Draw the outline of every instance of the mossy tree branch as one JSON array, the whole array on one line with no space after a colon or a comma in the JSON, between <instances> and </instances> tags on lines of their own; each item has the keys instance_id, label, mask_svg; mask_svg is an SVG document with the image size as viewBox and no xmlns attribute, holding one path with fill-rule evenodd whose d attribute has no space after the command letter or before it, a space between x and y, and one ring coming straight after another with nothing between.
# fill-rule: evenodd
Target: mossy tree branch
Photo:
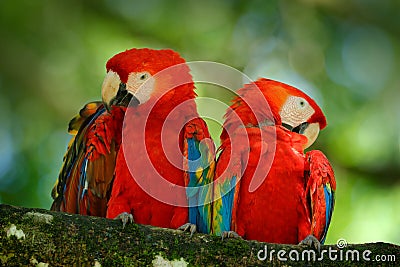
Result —
<instances>
[{"instance_id":1,"label":"mossy tree branch","mask_svg":"<svg viewBox=\"0 0 400 267\"><path fill-rule=\"evenodd\" d=\"M377 243L350 245L339 251L336 245L323 246L322 250L326 250L323 260L318 260L320 254L316 253L316 260L307 261L315 253L299 246L271 244L241 240L223 240L219 237L201 234L196 234L191 238L188 233L183 233L179 231L134 224L128 225L123 230L120 222L101 218L67 214L38 209L31 209L6 205L0 205L0 226L1 230L0 239L0 265L5 266L63 266L136 266L140 265L149 266L185 266L185 264L197 266L248 266L273 264L275 266L302 266L306 265L321 266L370 266L374 264L378 266L386 265L390 266L400 262L400 246L384 243ZM359 261L346 260L346 254L350 260L354 250L359 251ZM385 255L386 262L381 262L374 261L376 255ZM368 250L372 252L366 256L372 261L363 260L363 253ZM330 260L328 251L336 255L337 260ZM267 258L263 261L258 259L257 255ZM290 260L298 257L299 261ZM283 259L288 261L279 260L278 256Z\"/></svg>"}]
</instances>

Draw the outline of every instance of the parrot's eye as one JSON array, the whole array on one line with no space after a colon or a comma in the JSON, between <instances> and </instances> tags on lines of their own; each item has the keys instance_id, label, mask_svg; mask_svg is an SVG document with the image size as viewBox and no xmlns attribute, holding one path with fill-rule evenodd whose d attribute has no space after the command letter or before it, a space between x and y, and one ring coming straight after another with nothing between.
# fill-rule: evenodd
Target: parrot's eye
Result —
<instances>
[{"instance_id":1,"label":"parrot's eye","mask_svg":"<svg viewBox=\"0 0 400 267\"><path fill-rule=\"evenodd\" d=\"M300 98L298 104L300 108L304 108L305 107L307 102L305 101L307 100L303 100L305 99Z\"/></svg>"},{"instance_id":2,"label":"parrot's eye","mask_svg":"<svg viewBox=\"0 0 400 267\"><path fill-rule=\"evenodd\" d=\"M140 76L140 80L144 81L144 79L145 81L148 77L147 73L145 73Z\"/></svg>"}]
</instances>

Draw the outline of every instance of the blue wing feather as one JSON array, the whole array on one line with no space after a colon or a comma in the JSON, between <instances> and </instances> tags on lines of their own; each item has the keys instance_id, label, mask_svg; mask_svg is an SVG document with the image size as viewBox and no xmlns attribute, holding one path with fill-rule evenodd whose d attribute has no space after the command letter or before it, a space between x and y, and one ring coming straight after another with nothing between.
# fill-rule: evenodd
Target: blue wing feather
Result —
<instances>
[{"instance_id":1,"label":"blue wing feather","mask_svg":"<svg viewBox=\"0 0 400 267\"><path fill-rule=\"evenodd\" d=\"M188 168L189 182L186 191L189 207L189 223L196 225L199 232L205 233L209 233L211 225L210 221L211 217L210 205L212 190L211 186L207 186L211 179L210 174L213 170L210 169L209 154L211 151L197 140L193 137L191 138L187 138L188 150Z\"/></svg>"},{"instance_id":2,"label":"blue wing feather","mask_svg":"<svg viewBox=\"0 0 400 267\"><path fill-rule=\"evenodd\" d=\"M321 240L321 244L324 244L326 237L327 233L330 223L333 211L334 205L334 193L331 189L329 185L325 184L323 185L324 191L325 200L326 208L326 221L323 236Z\"/></svg>"},{"instance_id":3,"label":"blue wing feather","mask_svg":"<svg viewBox=\"0 0 400 267\"><path fill-rule=\"evenodd\" d=\"M224 195L222 197L222 226L221 231L230 231L231 229L232 212L233 208L234 193L235 193L234 187L236 183L236 176L231 177L233 178L227 180L223 187L223 191ZM228 191L229 189L229 192L225 192Z\"/></svg>"}]
</instances>

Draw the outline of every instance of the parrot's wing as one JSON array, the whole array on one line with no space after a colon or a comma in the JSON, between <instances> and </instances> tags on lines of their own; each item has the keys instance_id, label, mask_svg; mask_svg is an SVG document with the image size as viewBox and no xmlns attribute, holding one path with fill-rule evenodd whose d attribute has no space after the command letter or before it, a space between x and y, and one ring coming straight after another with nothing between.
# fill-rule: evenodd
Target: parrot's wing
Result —
<instances>
[{"instance_id":1,"label":"parrot's wing","mask_svg":"<svg viewBox=\"0 0 400 267\"><path fill-rule=\"evenodd\" d=\"M186 170L185 175L185 186L187 187L186 191L189 207L189 223L196 225L198 231L204 233L210 233L211 225L211 213L212 191L212 186L211 182L213 181L215 166L215 147L207 128L205 121L200 118L195 118L188 122L185 126L183 133L183 153L185 157L184 165Z\"/></svg>"},{"instance_id":2,"label":"parrot's wing","mask_svg":"<svg viewBox=\"0 0 400 267\"><path fill-rule=\"evenodd\" d=\"M236 213L235 203L237 203L240 183L236 183L241 177L241 161L240 157L231 157L231 148L228 144L225 148L220 148L221 152L217 162L216 172L215 177L217 178L214 182L214 192L212 228L212 232L217 235L220 235L224 232L235 231L235 223L232 219Z\"/></svg>"},{"instance_id":3,"label":"parrot's wing","mask_svg":"<svg viewBox=\"0 0 400 267\"><path fill-rule=\"evenodd\" d=\"M64 158L64 163L61 169L57 183L52 193L54 201L51 209L96 216L105 216L106 212L106 206L114 173L116 156L121 142L121 130L124 111L116 107L111 114L106 112L105 108L101 105L85 119L81 118L82 122L76 135L69 147ZM70 129L79 124L76 116L70 123Z\"/></svg>"},{"instance_id":4,"label":"parrot's wing","mask_svg":"<svg viewBox=\"0 0 400 267\"><path fill-rule=\"evenodd\" d=\"M214 187L213 217L212 226L213 233L220 236L223 232L238 231L236 223L237 222L236 217L239 199L239 195L242 176L247 165L250 159L250 147L254 147L256 150L262 147L262 142L261 133L263 130L258 127L238 127L232 134L229 139L227 139L222 143L220 148L221 152L218 159L215 176Z\"/></svg>"},{"instance_id":5,"label":"parrot's wing","mask_svg":"<svg viewBox=\"0 0 400 267\"><path fill-rule=\"evenodd\" d=\"M214 185L214 193L213 212L212 229L214 234L218 235L232 231L239 235L244 235L237 227L237 216L239 199L239 195L241 188L241 180L248 166L252 168L256 167L263 156L265 160L268 149L268 142L274 138L275 129L268 126L262 127L239 127L222 143L220 148L221 152L217 161ZM257 180L249 176L245 179ZM249 186L249 190L251 187L251 182ZM253 172L253 176L257 175Z\"/></svg>"},{"instance_id":6,"label":"parrot's wing","mask_svg":"<svg viewBox=\"0 0 400 267\"><path fill-rule=\"evenodd\" d=\"M80 110L80 111L78 115L73 118L70 122L68 126L68 132L73 135L76 135L83 124L87 124L89 122L88 118L95 114L99 107L103 105L101 101L96 101L88 103ZM73 141L74 139L70 140Z\"/></svg>"},{"instance_id":7,"label":"parrot's wing","mask_svg":"<svg viewBox=\"0 0 400 267\"><path fill-rule=\"evenodd\" d=\"M102 106L102 102L98 101L94 101L86 104L79 112L69 123L68 128L68 132L73 135L69 142L66 152L63 159L63 164L60 171L59 177L56 181L51 194L53 199L55 200L52 205L51 209L59 211L63 196L63 188L65 188L66 180L69 175L70 171L76 160L77 156L77 151L75 148L77 143L76 139L81 139L86 135L82 132L86 132L89 125L91 121L95 120L101 113L99 107ZM79 133L79 131L82 127L82 129Z\"/></svg>"},{"instance_id":8,"label":"parrot's wing","mask_svg":"<svg viewBox=\"0 0 400 267\"><path fill-rule=\"evenodd\" d=\"M306 159L309 165L309 171L307 176L308 180L307 183L306 194L310 197L311 217L311 234L315 236L322 244L324 243L333 212L335 199L334 195L336 188L336 183L333 170L328 160L322 152L317 150L306 152Z\"/></svg>"}]
</instances>

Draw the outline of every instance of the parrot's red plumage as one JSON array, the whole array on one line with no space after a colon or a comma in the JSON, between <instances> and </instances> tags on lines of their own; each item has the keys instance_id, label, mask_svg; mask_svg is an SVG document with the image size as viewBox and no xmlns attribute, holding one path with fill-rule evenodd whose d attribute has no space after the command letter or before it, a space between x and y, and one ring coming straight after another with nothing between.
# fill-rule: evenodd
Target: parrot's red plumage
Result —
<instances>
[{"instance_id":1,"label":"parrot's red plumage","mask_svg":"<svg viewBox=\"0 0 400 267\"><path fill-rule=\"evenodd\" d=\"M336 185L332 168L321 151L311 151L304 154L304 150L315 141L319 130L326 126L326 120L321 110L313 100L298 89L272 80L260 79L255 82L244 86L238 93L227 113L221 140L220 155L217 162L215 178L212 232L223 235L232 231L245 238L267 242L297 244L305 239L303 243L324 242L333 210Z\"/></svg>"},{"instance_id":2,"label":"parrot's red plumage","mask_svg":"<svg viewBox=\"0 0 400 267\"><path fill-rule=\"evenodd\" d=\"M124 144L117 158L114 182L110 200L108 204L107 217L112 218L118 217L125 221L130 217L138 223L170 228L176 228L189 222L202 232L210 232L211 206L202 204L211 201L212 188L204 192L196 187L211 182L214 171L214 148L206 124L198 115L195 100L194 86L187 64L181 64L150 77L150 84L143 94L138 89L133 95L138 98L138 106L128 106L124 128ZM195 167L189 162L191 158L200 159L199 165ZM166 188L161 181L166 181L170 183ZM176 55L176 59L183 63L183 59ZM185 190L185 186L193 187L193 190ZM174 191L179 185L181 190Z\"/></svg>"},{"instance_id":3,"label":"parrot's red plumage","mask_svg":"<svg viewBox=\"0 0 400 267\"><path fill-rule=\"evenodd\" d=\"M54 201L51 209L75 213L113 218L122 212L132 213L136 222L166 227L178 227L188 222L204 232L210 232L211 205L203 205L205 197L211 201L210 191L208 195L195 188L201 184L211 182L214 171L214 148L210 138L206 124L197 114L194 87L188 67L178 53L171 50L145 49L131 49L113 56L106 64L107 74L102 87L102 95L103 103L97 102L87 104L70 124L70 132L77 135L70 142L57 183L52 192ZM125 161L125 157L139 162L148 154L156 170L167 180L177 185L186 186L193 186L195 190L183 191L174 196L177 202L195 202L190 209L162 203L146 193L136 184ZM174 167L164 155L164 150L178 152L179 163ZM185 164L191 157L198 157L203 162L193 170ZM127 130L126 146L121 150L123 129ZM145 131L134 131L143 122L147 123ZM168 138L162 144L160 137L162 129ZM134 145L145 141L147 150ZM127 113L130 118L124 123L124 118ZM146 176L147 170L143 170L144 178L151 178ZM170 123L164 127L167 116ZM175 108L183 103L182 108ZM167 70L174 65L171 72ZM132 105L126 108L131 100Z\"/></svg>"}]
</instances>

